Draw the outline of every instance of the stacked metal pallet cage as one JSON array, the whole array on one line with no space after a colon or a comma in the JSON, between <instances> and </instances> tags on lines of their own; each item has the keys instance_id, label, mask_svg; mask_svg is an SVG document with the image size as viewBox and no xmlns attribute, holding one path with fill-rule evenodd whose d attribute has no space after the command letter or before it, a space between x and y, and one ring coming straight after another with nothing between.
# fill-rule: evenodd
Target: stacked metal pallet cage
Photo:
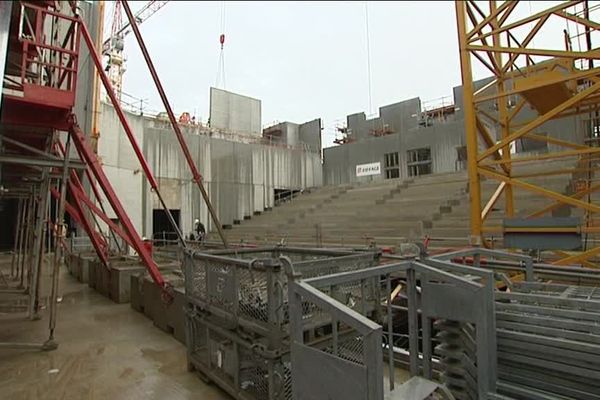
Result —
<instances>
[{"instance_id":1,"label":"stacked metal pallet cage","mask_svg":"<svg viewBox=\"0 0 600 400\"><path fill-rule=\"evenodd\" d=\"M496 293L496 310L498 345L498 362L499 392L520 399L540 399L555 396L572 399L599 399L600 388L600 288L536 282L523 282L514 285L510 293Z\"/></svg>"},{"instance_id":2,"label":"stacked metal pallet cage","mask_svg":"<svg viewBox=\"0 0 600 400\"><path fill-rule=\"evenodd\" d=\"M281 247L266 247L251 249L225 250L202 253L189 250L185 252L184 262L186 297L186 323L188 354L188 365L219 385L237 399L268 400L292 399L291 389L288 290L288 272L292 270L307 278L368 268L378 264L379 253L372 251L359 252ZM368 304L361 299L380 299L379 286L374 281L366 284L339 286L330 296L350 306ZM310 337L316 337L331 328L331 322L321 314L307 310L306 330L304 334Z\"/></svg>"}]
</instances>

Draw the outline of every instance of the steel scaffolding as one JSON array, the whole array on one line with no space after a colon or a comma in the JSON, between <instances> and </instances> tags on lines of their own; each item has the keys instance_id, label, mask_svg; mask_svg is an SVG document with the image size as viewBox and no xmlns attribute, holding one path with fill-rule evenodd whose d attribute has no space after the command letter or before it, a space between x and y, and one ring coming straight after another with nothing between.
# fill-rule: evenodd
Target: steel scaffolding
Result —
<instances>
[{"instance_id":1,"label":"steel scaffolding","mask_svg":"<svg viewBox=\"0 0 600 400\"><path fill-rule=\"evenodd\" d=\"M591 35L600 25L591 18L587 1L567 1L536 13L518 13L524 1L455 1L458 31L464 100L465 127L468 161L471 228L471 244L487 245L485 235L494 232L507 233L506 228L485 224L492 210L503 197L502 209L505 217L514 217L518 208L516 193L523 191L547 200L546 204L538 210L526 216L530 219L550 215L553 211L565 206L588 217L600 211L588 195L600 189L589 178L597 168L598 142L594 140L579 140L575 131L559 138L541 134L538 129L548 121L571 117L597 115L600 104L600 67L594 67L594 60L600 59L600 48L592 46ZM551 189L540 178L532 182L533 174L516 174L518 166L543 162L549 164L567 158L573 159L573 168L555 168L536 174L535 178L563 175L570 176L572 181L583 172L588 173L585 184L566 194ZM573 253L554 251L555 263L563 265L577 263L590 265L594 257L600 254L600 246ZM511 150L518 142L526 139L549 144L554 148L546 153L515 157ZM579 232L583 234L600 233L600 227L587 223L577 227L545 227L524 229L524 232L549 233ZM545 29L553 24L567 24L562 40L541 40ZM482 68L491 72L492 78L479 88L474 84L474 68ZM497 182L497 186L490 198L482 198L481 182L485 179ZM585 46L575 49L567 31L580 32L579 37L585 36ZM551 48L548 43L559 44Z\"/></svg>"}]
</instances>

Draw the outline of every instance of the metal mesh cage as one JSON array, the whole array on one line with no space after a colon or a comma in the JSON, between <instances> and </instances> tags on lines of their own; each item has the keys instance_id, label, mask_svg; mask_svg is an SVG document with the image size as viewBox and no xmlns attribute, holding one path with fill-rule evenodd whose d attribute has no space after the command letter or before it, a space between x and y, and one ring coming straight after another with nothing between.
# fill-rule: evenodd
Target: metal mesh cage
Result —
<instances>
[{"instance_id":1,"label":"metal mesh cage","mask_svg":"<svg viewBox=\"0 0 600 400\"><path fill-rule=\"evenodd\" d=\"M292 260L294 270L307 278L366 268L377 264L376 253L357 253L312 249L267 248L263 249L224 250L202 253L186 252L185 257L186 295L189 301L220 317L228 319L251 330L260 329L263 335L276 329L287 335L289 323L287 275L278 258L284 256ZM363 302L356 299L374 300L374 286L362 287L356 284L345 284L336 288L336 299L353 308L352 304L364 306Z\"/></svg>"},{"instance_id":2,"label":"metal mesh cage","mask_svg":"<svg viewBox=\"0 0 600 400\"><path fill-rule=\"evenodd\" d=\"M268 289L267 274L263 273L255 273L251 270L243 269L238 270L240 284L238 289L239 309L240 314L252 319L265 323L269 323L268 306Z\"/></svg>"},{"instance_id":3,"label":"metal mesh cage","mask_svg":"<svg viewBox=\"0 0 600 400\"><path fill-rule=\"evenodd\" d=\"M188 361L196 369L210 379L216 379L222 387L236 398L240 399L265 400L292 400L291 379L291 367L288 355L276 356L259 351L252 341L243 339L231 331L224 331L207 320L191 306L186 314L186 321L188 332Z\"/></svg>"}]
</instances>

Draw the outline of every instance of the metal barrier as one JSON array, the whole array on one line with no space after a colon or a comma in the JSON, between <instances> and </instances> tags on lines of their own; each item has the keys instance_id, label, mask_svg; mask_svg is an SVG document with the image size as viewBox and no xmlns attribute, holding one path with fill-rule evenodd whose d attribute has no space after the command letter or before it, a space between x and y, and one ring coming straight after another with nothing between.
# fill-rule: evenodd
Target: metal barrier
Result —
<instances>
[{"instance_id":1,"label":"metal barrier","mask_svg":"<svg viewBox=\"0 0 600 400\"><path fill-rule=\"evenodd\" d=\"M590 285L600 286L600 272L577 267L561 267L535 263L527 256L482 249L468 249L427 258L376 266L377 255L328 250L271 247L251 249L221 250L204 253L186 252L186 269L188 356L189 363L239 400L314 400L342 398L346 400L382 400L388 390L390 398L425 399L434 392L442 399L505 399L509 398L546 399L597 399L600 386L600 288L539 281L548 275L569 282L577 278ZM393 380L397 365L407 365L413 378L398 388ZM525 282L509 281L504 272L522 273ZM394 317L407 321L406 334L400 331ZM394 339L404 335L408 340L408 349L395 347L404 344ZM404 298L406 307L392 304L394 298ZM385 361L389 388L384 385ZM434 366L439 383L433 382Z\"/></svg>"},{"instance_id":2,"label":"metal barrier","mask_svg":"<svg viewBox=\"0 0 600 400\"><path fill-rule=\"evenodd\" d=\"M187 248L184 252L184 264L186 299L186 325L189 365L216 382L237 399L268 400L292 400L291 388L289 324L288 281L285 265L291 264L306 277L314 277L333 273L367 269L377 264L379 252L358 252L280 247L265 247L218 250L200 253ZM371 312L377 310L378 297L375 283L362 287L347 285L331 295L350 298L369 298L373 305L368 308ZM310 336L330 325L331 321L314 314L305 328Z\"/></svg>"},{"instance_id":3,"label":"metal barrier","mask_svg":"<svg viewBox=\"0 0 600 400\"><path fill-rule=\"evenodd\" d=\"M496 293L496 309L498 344L498 393L519 398L539 398L598 399L600 391L600 288L533 282L514 283L511 293Z\"/></svg>"},{"instance_id":4,"label":"metal barrier","mask_svg":"<svg viewBox=\"0 0 600 400\"><path fill-rule=\"evenodd\" d=\"M184 271L186 279L186 296L188 301L209 312L232 323L238 324L252 331L276 339L287 335L289 318L288 303L288 279L282 267L280 257L285 256L290 258L296 270L307 278L334 273L369 268L377 263L378 253L372 252L355 253L357 252L278 247L213 251L209 253L202 253L186 250L184 254ZM347 287L347 294L360 289L353 287Z\"/></svg>"},{"instance_id":5,"label":"metal barrier","mask_svg":"<svg viewBox=\"0 0 600 400\"><path fill-rule=\"evenodd\" d=\"M390 296L392 278L402 277L406 284L408 311L410 370L412 375L422 374L427 379L432 379L433 341L433 320L437 322L437 327L447 339L449 346L435 348L444 367L442 394L447 398L454 398L448 389L462 398L485 398L489 392L494 392L496 383L494 311L493 304L493 272L438 261L432 267L426 260L422 262L413 261L301 280L296 278L290 282L290 300L292 352L292 388L294 399L312 399L333 398L383 400L383 384L382 349L387 348L389 367L388 378L391 392L395 389L394 377L393 318ZM328 293L335 293L338 287L357 284L361 286L375 278L379 287L386 287L386 299L376 298L377 305L384 303L387 310L385 319L378 312L369 316L369 308L364 306L350 307L332 298ZM321 331L321 337L306 337L306 325L314 314L325 315L330 322L329 328ZM470 330L472 342L469 351L454 344L462 339L455 328L452 333L450 327ZM421 314L421 335L419 335L418 310ZM381 324L387 321L387 330L383 332ZM365 303L364 298L348 304ZM290 263L290 276L296 275ZM420 288L420 301L417 300L417 292ZM445 326L437 321L445 321ZM382 345L385 336L386 346Z\"/></svg>"},{"instance_id":6,"label":"metal barrier","mask_svg":"<svg viewBox=\"0 0 600 400\"><path fill-rule=\"evenodd\" d=\"M197 308L188 306L186 310L188 358L190 369L194 369L208 377L235 398L246 400L264 399L269 400L291 400L291 365L288 352L281 354L266 350L255 341L241 336L234 331L224 329L220 325L212 323L205 313L198 312Z\"/></svg>"}]
</instances>

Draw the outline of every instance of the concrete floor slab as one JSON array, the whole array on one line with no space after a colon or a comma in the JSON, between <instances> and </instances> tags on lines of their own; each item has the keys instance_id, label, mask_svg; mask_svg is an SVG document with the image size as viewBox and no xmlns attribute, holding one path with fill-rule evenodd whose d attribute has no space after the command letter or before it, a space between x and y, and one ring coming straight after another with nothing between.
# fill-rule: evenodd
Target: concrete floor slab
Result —
<instances>
[{"instance_id":1,"label":"concrete floor slab","mask_svg":"<svg viewBox=\"0 0 600 400\"><path fill-rule=\"evenodd\" d=\"M59 346L57 350L50 352L15 350L0 350L0 399L111 399L195 399L212 400L229 399L227 395L216 387L207 385L187 370L185 347L171 336L154 327L152 322L126 304L117 304L74 279L64 268L61 277L61 287L62 301L59 308L56 336ZM43 310L41 321L16 320L14 315L0 315L0 341L44 341L47 337L47 310Z\"/></svg>"}]
</instances>

